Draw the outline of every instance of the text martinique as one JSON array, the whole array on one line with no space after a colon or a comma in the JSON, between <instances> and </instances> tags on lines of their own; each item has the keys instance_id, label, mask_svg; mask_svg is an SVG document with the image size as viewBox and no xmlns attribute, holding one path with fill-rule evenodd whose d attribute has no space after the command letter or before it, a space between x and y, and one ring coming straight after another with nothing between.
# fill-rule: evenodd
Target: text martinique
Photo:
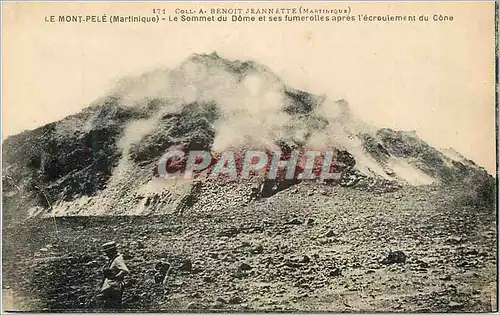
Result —
<instances>
[{"instance_id":1,"label":"text martinique","mask_svg":"<svg viewBox=\"0 0 500 315\"><path fill-rule=\"evenodd\" d=\"M158 21L158 16L134 16L104 15L65 15L63 16L58 16L57 22L74 23L83 23L87 22L94 23L109 23L107 22L116 23L125 23L136 22L149 23ZM45 22L56 22L56 16L49 16L45 18Z\"/></svg>"}]
</instances>

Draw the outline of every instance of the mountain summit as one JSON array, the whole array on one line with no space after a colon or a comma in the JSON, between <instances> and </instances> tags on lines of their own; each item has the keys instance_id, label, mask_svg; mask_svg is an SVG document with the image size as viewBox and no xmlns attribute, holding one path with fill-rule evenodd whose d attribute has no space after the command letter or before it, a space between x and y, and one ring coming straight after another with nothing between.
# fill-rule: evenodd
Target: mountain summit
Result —
<instances>
[{"instance_id":1,"label":"mountain summit","mask_svg":"<svg viewBox=\"0 0 500 315\"><path fill-rule=\"evenodd\" d=\"M129 311L185 311L390 312L483 312L492 310L497 287L495 181L487 172L451 149L437 150L420 139L415 132L376 128L352 116L348 102L311 94L288 86L268 68L251 61L229 61L213 53L191 56L175 69L160 69L135 77L123 78L109 94L75 115L11 137L3 142L3 230L2 257L4 300L12 304L5 309L28 311L99 311L96 289L102 281L102 267L109 264L103 256L101 244L114 239L130 271L124 284L123 309ZM317 165L299 160L289 176L293 153L314 152L332 156L328 172L339 176L304 178L305 170L318 171ZM250 151L262 153L261 157L273 156L272 162L241 177L212 176L218 170L234 164L240 174ZM192 152L205 152L195 176L166 178L161 170L188 172ZM285 174L279 169L273 178L257 171L271 173L273 163L288 163ZM164 158L172 152L189 153L188 157Z\"/></svg>"},{"instance_id":2,"label":"mountain summit","mask_svg":"<svg viewBox=\"0 0 500 315\"><path fill-rule=\"evenodd\" d=\"M174 69L160 69L120 80L110 94L95 102L81 112L44 126L9 137L3 144L3 203L5 220L18 220L51 212L58 215L98 215L155 214L214 206L225 206L228 200L244 205L256 198L268 197L297 183L261 183L258 190L249 183L220 183L213 181L194 183L168 182L160 178L155 170L162 155L173 147L185 150L207 150L211 152L255 149L284 151L299 148L309 148L334 150L341 165L342 180L330 184L362 189L397 189L406 185L438 185L460 182L482 185L493 180L483 169L451 150L439 150L422 141L415 133L375 128L353 117L345 100L331 100L321 95L315 95L289 87L268 68L252 61L230 61L213 54L194 54ZM230 193L231 197L212 197L213 191Z\"/></svg>"}]
</instances>

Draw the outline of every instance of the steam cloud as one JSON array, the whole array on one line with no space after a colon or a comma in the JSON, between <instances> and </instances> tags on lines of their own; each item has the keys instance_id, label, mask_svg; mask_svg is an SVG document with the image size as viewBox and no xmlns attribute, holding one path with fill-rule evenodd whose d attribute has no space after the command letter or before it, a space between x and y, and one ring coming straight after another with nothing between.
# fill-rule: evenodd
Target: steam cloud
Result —
<instances>
[{"instance_id":1,"label":"steam cloud","mask_svg":"<svg viewBox=\"0 0 500 315\"><path fill-rule=\"evenodd\" d=\"M157 70L145 74L137 78L129 78L121 81L114 92L121 97L123 106L146 106L151 99L160 99L165 104L152 119L151 124L164 114L178 112L184 106L193 103L215 102L221 114L214 124L216 134L212 149L220 152L226 150L245 147L249 148L276 149L276 141L281 140L296 141L312 147L335 147L341 149L348 149L352 142L349 129L354 122L351 118L347 103L343 101L335 102L324 98L313 109L309 116L298 119L282 110L292 101L285 94L286 86L278 77L265 67L253 63L239 64L240 68L235 69L230 62L213 55L194 55L174 70ZM319 129L312 130L314 116L329 122ZM147 133L149 128L136 130L140 134L130 138L136 141Z\"/></svg>"}]
</instances>

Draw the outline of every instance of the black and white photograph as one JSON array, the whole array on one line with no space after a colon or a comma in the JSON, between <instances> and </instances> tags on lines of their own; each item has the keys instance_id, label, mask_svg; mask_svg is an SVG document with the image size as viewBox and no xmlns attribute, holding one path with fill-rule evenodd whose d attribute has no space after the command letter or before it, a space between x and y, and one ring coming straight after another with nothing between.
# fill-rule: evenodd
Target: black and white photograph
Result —
<instances>
[{"instance_id":1,"label":"black and white photograph","mask_svg":"<svg viewBox=\"0 0 500 315\"><path fill-rule=\"evenodd\" d=\"M497 313L498 280L496 79L498 4L492 1L476 2L308 2L102 2L2 2L2 312L63 313L107 312L201 313Z\"/></svg>"}]
</instances>

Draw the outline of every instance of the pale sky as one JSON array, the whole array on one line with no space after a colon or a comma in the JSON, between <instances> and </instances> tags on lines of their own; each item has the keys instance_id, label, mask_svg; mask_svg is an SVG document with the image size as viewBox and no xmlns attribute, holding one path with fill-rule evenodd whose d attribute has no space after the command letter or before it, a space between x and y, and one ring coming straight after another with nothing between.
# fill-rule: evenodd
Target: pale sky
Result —
<instances>
[{"instance_id":1,"label":"pale sky","mask_svg":"<svg viewBox=\"0 0 500 315\"><path fill-rule=\"evenodd\" d=\"M112 88L119 77L141 73L159 67L173 68L191 54L216 52L224 58L245 60L250 59L266 65L292 87L347 100L358 117L377 126L416 131L420 137L437 147L451 147L494 173L495 167L494 47L494 2L448 3L305 3L309 7L343 8L350 4L353 14L429 14L440 13L454 16L454 22L401 23L269 22L258 23L98 24L44 24L45 15L82 14L150 14L153 7L160 6L173 13L174 8L249 7L299 7L300 3L203 3L164 3L132 4L120 3L12 3L2 4L3 48L3 138L54 121L79 111Z\"/></svg>"}]
</instances>

